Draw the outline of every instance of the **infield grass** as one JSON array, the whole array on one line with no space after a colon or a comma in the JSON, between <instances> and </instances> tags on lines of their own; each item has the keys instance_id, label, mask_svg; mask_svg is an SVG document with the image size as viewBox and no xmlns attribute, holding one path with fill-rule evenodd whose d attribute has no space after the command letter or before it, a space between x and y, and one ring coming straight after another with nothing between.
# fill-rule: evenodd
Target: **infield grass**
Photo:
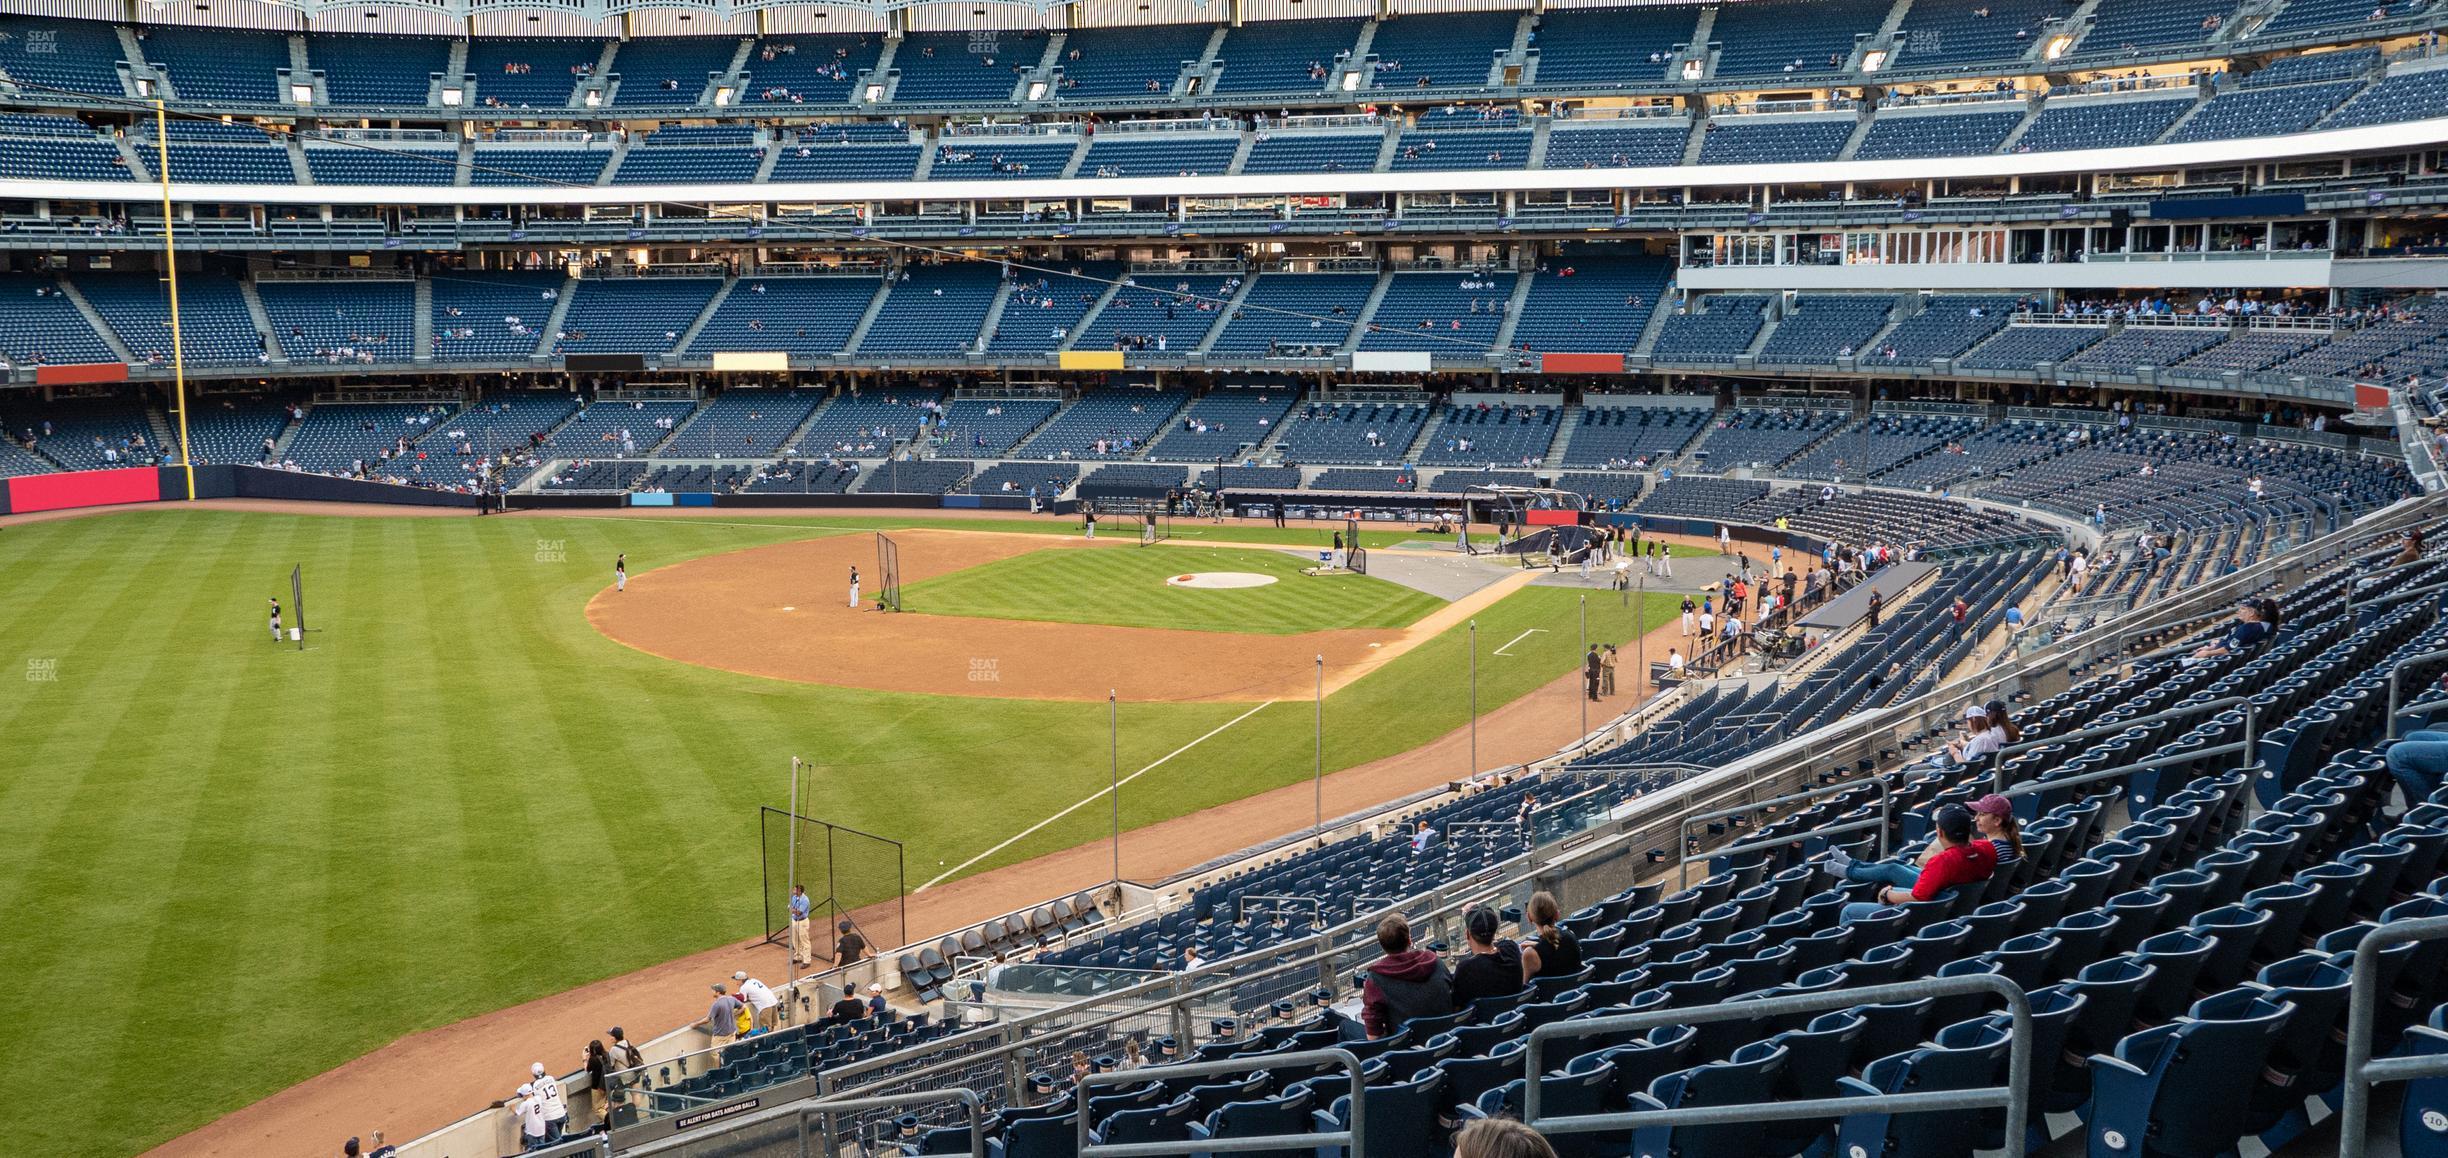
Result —
<instances>
[{"instance_id":1,"label":"infield grass","mask_svg":"<svg viewBox=\"0 0 2448 1158\"><path fill-rule=\"evenodd\" d=\"M1286 635L1339 628L1403 627L1441 607L1444 601L1408 587L1362 575L1304 575L1301 570L1316 563L1278 550L1167 547L1035 551L912 584L903 589L904 609L925 614ZM1276 583L1245 588L1194 588L1169 585L1168 579L1188 572L1242 572L1273 577Z\"/></svg>"},{"instance_id":2,"label":"infield grass","mask_svg":"<svg viewBox=\"0 0 2448 1158\"><path fill-rule=\"evenodd\" d=\"M663 518L370 519L151 509L8 528L0 537L0 971L1 1104L0 1155L128 1156L402 1036L752 935L761 923L756 808L784 804L788 753L817 760L829 792L809 813L908 843L912 887L1096 791L1108 780L1106 705L904 695L771 681L661 660L600 637L581 614L623 550L636 570L828 531L802 524ZM1422 644L1325 701L1325 766L1334 770L1413 748L1469 719L1469 630L1458 627ZM1270 706L1124 788L1122 822L1133 828L1309 777L1312 736L1307 702ZM1479 616L1478 706L1486 711L1553 681L1575 663L1577 593L1533 586ZM1137 769L1250 710L1247 704L1121 704L1120 761ZM980 862L976 872L1104 837L1105 810L1089 807ZM269 641L263 610L303 563L311 627L307 651ZM1615 596L1590 598L1591 638L1628 640L1633 619ZM1650 595L1649 623L1670 618L1672 596ZM939 524L864 518L855 529Z\"/></svg>"}]
</instances>

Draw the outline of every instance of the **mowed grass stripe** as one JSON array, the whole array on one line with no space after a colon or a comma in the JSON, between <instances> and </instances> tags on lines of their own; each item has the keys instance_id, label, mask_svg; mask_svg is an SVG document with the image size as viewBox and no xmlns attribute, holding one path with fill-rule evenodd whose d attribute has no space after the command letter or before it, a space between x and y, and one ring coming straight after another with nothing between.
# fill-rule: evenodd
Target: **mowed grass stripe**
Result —
<instances>
[{"instance_id":1,"label":"mowed grass stripe","mask_svg":"<svg viewBox=\"0 0 2448 1158\"><path fill-rule=\"evenodd\" d=\"M1440 599L1401 585L1361 575L1304 575L1316 561L1277 551L1224 548L1117 548L1035 551L908 585L904 590L904 609L923 614L1261 634L1290 634L1344 628L1389 628L1407 626L1443 605ZM1171 586L1170 577L1197 572L1244 572L1274 577L1272 585L1242 588L1198 588Z\"/></svg>"},{"instance_id":2,"label":"mowed grass stripe","mask_svg":"<svg viewBox=\"0 0 2448 1158\"><path fill-rule=\"evenodd\" d=\"M0 977L0 1046L42 1061L0 1073L0 1101L44 1110L0 1118L0 1153L96 1158L131 1154L402 1036L751 935L761 915L755 808L785 802L790 754L816 762L808 812L907 843L911 884L977 854L1099 787L1109 775L1106 706L889 694L785 683L662 661L603 639L581 614L624 549L637 570L774 541L777 534L672 520L349 518L158 509L11 528L0 541L0 624L16 625L0 658L59 657L59 684L17 683L0 705ZM1327 769L1416 746L1467 719L1458 645L1435 642L1327 699ZM1136 826L1308 776L1311 738L1304 712L1268 712L1188 752L1124 791L1124 823ZM1229 720L1247 705L1122 704L1121 761L1136 769ZM1571 655L1523 645L1480 666L1483 711L1569 670ZM306 565L312 646L303 654L268 642L261 611L296 562ZM1481 614L1483 651L1534 622L1569 631L1569 595L1532 588ZM1077 814L979 867L1103 837L1106 817ZM62 1017L56 997L100 982L123 996ZM537 540L560 541L561 562L538 561ZM1130 553L1183 560L1183 548Z\"/></svg>"}]
</instances>

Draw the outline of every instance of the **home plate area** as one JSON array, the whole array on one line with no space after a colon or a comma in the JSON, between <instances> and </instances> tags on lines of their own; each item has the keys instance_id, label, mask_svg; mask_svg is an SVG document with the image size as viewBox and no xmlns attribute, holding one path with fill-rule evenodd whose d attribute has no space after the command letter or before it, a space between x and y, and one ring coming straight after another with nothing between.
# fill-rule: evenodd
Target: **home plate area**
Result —
<instances>
[{"instance_id":1,"label":"home plate area","mask_svg":"<svg viewBox=\"0 0 2448 1158\"><path fill-rule=\"evenodd\" d=\"M1200 572L1176 575L1166 580L1168 585L1182 588L1221 589L1254 588L1273 584L1279 581L1274 576L1248 572Z\"/></svg>"}]
</instances>

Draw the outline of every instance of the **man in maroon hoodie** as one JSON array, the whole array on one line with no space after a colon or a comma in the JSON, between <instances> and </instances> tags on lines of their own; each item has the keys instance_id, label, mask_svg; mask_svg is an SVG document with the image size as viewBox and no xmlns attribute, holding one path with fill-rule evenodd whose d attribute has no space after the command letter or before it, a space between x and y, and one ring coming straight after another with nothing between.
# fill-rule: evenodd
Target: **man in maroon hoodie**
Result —
<instances>
[{"instance_id":1,"label":"man in maroon hoodie","mask_svg":"<svg viewBox=\"0 0 2448 1158\"><path fill-rule=\"evenodd\" d=\"M1377 928L1377 939L1385 955L1366 969L1363 990L1363 1022L1370 1039L1389 1037L1409 1018L1447 1015L1454 1012L1452 981L1440 958L1431 951L1414 948L1408 923L1401 915L1388 915Z\"/></svg>"}]
</instances>

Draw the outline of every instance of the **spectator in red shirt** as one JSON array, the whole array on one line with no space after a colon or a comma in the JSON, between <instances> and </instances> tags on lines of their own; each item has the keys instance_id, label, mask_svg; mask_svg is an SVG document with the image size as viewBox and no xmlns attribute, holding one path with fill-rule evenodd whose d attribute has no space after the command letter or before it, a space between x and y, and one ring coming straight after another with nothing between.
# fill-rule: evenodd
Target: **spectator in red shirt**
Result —
<instances>
[{"instance_id":1,"label":"spectator in red shirt","mask_svg":"<svg viewBox=\"0 0 2448 1158\"><path fill-rule=\"evenodd\" d=\"M1846 904L1840 914L1840 922L1850 924L1888 906L1939 899L1960 886L1988 880L1996 868L1994 845L1974 839L1974 818L1970 809L1952 804L1940 808L1935 818L1937 852L1918 870L1904 862L1857 862L1839 849L1829 853L1828 868L1849 881L1878 884L1873 901Z\"/></svg>"}]
</instances>

